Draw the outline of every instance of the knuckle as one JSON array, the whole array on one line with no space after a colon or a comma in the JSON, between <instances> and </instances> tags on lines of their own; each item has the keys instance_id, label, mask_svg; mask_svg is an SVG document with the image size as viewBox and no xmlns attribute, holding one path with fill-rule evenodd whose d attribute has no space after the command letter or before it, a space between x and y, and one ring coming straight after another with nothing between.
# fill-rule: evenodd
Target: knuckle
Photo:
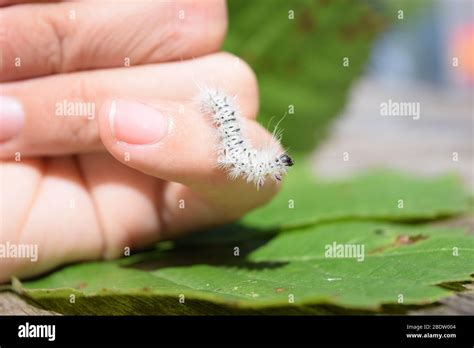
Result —
<instances>
[{"instance_id":1,"label":"knuckle","mask_svg":"<svg viewBox=\"0 0 474 348\"><path fill-rule=\"evenodd\" d=\"M67 14L54 15L43 9L39 8L32 9L13 6L1 10L0 19L0 40L3 56L5 61L13 61L19 58L21 62L17 65L11 64L7 65L10 74L15 73L22 77L22 71L21 67L35 67L35 76L47 75L53 73L62 72L64 57L64 53L67 52L67 47L64 47L65 36L70 26L67 19Z\"/></svg>"},{"instance_id":2,"label":"knuckle","mask_svg":"<svg viewBox=\"0 0 474 348\"><path fill-rule=\"evenodd\" d=\"M47 56L54 73L59 73L71 70L68 66L67 53L73 51L68 48L67 39L69 36L67 33L69 27L67 22L67 14L63 13L62 15L50 16L45 16L43 20L46 32L48 37L47 44Z\"/></svg>"},{"instance_id":3,"label":"knuckle","mask_svg":"<svg viewBox=\"0 0 474 348\"><path fill-rule=\"evenodd\" d=\"M48 21L44 21L42 25L45 39L43 43L40 47L41 52L38 54L43 58L41 58L49 68L48 71L55 73L61 72L61 68L63 60L62 57L63 48L62 45L62 40L58 37L54 26Z\"/></svg>"},{"instance_id":4,"label":"knuckle","mask_svg":"<svg viewBox=\"0 0 474 348\"><path fill-rule=\"evenodd\" d=\"M76 76L70 86L70 98L69 102L74 105L77 109L75 117L70 117L66 118L67 122L64 126L68 129L64 133L66 137L65 142L69 144L75 144L82 148L95 144L99 136L98 131L93 122L96 116L95 98L92 92L90 84L86 78L81 76Z\"/></svg>"}]
</instances>

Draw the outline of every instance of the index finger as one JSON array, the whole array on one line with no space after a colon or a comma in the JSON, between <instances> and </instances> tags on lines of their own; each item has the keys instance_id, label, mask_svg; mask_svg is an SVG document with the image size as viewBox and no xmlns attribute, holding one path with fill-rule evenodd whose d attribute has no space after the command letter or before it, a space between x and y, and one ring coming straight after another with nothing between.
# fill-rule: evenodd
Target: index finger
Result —
<instances>
[{"instance_id":1,"label":"index finger","mask_svg":"<svg viewBox=\"0 0 474 348\"><path fill-rule=\"evenodd\" d=\"M184 1L144 1L122 2L76 2L29 4L23 4L0 8L0 49L2 56L2 71L0 81L10 81L66 72L101 68L122 67L184 59L207 54L218 50L223 40L227 26L225 1L220 0L202 1L186 0Z\"/></svg>"}]
</instances>

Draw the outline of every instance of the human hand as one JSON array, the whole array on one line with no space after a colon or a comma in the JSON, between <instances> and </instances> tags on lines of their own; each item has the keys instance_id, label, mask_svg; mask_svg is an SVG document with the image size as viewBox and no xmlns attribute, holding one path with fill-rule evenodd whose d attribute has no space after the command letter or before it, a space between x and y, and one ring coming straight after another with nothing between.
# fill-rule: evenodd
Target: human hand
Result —
<instances>
[{"instance_id":1,"label":"human hand","mask_svg":"<svg viewBox=\"0 0 474 348\"><path fill-rule=\"evenodd\" d=\"M269 141L271 135L255 122L258 106L257 84L253 73L245 63L228 53L213 53L219 48L226 31L225 5L222 1L148 2L125 3L89 2L16 5L0 9L0 26L7 30L1 41L4 64L1 80L0 146L1 214L0 245L38 245L38 261L33 263L27 258L0 258L0 282L6 281L12 276L29 277L66 263L83 260L120 257L126 247L133 249L145 247L158 240L171 239L190 231L231 221L269 200L277 190L277 185L269 181L259 190L242 180L229 180L224 172L217 168L213 126L191 101L198 90L193 81L216 83L224 86L228 93L238 95L247 134L257 146ZM57 112L65 102L82 102L98 111L93 116ZM21 68L14 66L15 57L21 57ZM68 18L71 8L76 12L74 22ZM122 66L128 56L133 67Z\"/></svg>"}]
</instances>

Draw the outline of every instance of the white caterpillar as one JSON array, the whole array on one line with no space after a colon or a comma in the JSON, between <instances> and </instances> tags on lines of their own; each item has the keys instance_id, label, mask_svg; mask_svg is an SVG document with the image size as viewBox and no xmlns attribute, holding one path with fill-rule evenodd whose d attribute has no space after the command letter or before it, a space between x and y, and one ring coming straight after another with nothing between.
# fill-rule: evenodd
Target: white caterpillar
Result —
<instances>
[{"instance_id":1,"label":"white caterpillar","mask_svg":"<svg viewBox=\"0 0 474 348\"><path fill-rule=\"evenodd\" d=\"M233 98L220 91L207 88L201 88L201 93L197 98L201 106L202 112L211 117L214 125L217 129L218 133L218 165L227 170L229 175L233 179L243 177L249 182L255 183L258 188L264 184L265 180L269 177L276 181L280 181L283 175L287 173L287 168L294 164L293 160L289 157L287 153L282 151L279 143L280 137L276 131L273 135L272 141L262 148L258 150L252 147L250 140L246 138L242 130L242 117L239 111L233 103Z\"/></svg>"}]
</instances>

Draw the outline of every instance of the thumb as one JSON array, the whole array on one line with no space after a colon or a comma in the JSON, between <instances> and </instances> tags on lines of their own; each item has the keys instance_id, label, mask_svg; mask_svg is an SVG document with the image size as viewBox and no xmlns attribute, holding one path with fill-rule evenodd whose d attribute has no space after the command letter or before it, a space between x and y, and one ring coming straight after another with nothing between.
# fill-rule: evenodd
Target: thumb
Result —
<instances>
[{"instance_id":1,"label":"thumb","mask_svg":"<svg viewBox=\"0 0 474 348\"><path fill-rule=\"evenodd\" d=\"M231 201L234 209L237 203L243 211L248 210L265 202L277 191L278 185L270 180L259 190L253 185L242 179L230 180L225 171L217 166L217 134L212 124L190 104L183 112L183 107L174 103L163 103L159 105L126 100L109 100L104 104L99 116L99 128L102 141L109 152L122 163L147 174L168 181L176 182L186 185L206 198L209 198L225 206ZM242 123L247 134L255 145L271 142L271 135L255 121L243 117Z\"/></svg>"}]
</instances>

